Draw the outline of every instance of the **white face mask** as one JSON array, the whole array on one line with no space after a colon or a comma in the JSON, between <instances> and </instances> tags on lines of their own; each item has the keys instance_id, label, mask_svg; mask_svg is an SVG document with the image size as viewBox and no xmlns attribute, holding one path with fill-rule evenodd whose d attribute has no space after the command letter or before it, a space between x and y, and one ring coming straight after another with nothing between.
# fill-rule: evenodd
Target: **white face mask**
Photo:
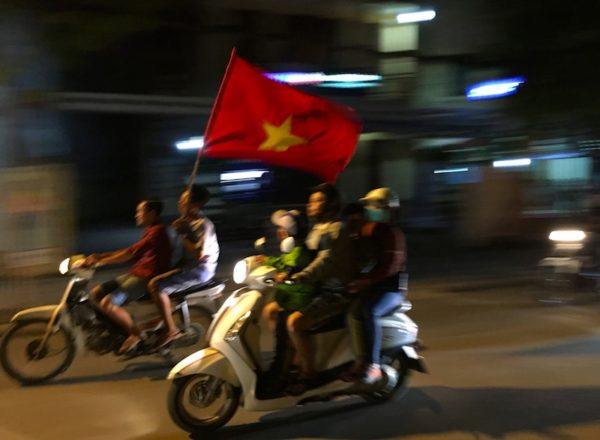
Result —
<instances>
[{"instance_id":1,"label":"white face mask","mask_svg":"<svg viewBox=\"0 0 600 440\"><path fill-rule=\"evenodd\" d=\"M386 223L390 221L390 215L389 211L380 209L375 209L367 207L365 210L365 216L367 220L371 222L375 222Z\"/></svg>"},{"instance_id":2,"label":"white face mask","mask_svg":"<svg viewBox=\"0 0 600 440\"><path fill-rule=\"evenodd\" d=\"M290 253L295 247L295 238L290 236L281 241L280 247L280 251L283 253Z\"/></svg>"}]
</instances>

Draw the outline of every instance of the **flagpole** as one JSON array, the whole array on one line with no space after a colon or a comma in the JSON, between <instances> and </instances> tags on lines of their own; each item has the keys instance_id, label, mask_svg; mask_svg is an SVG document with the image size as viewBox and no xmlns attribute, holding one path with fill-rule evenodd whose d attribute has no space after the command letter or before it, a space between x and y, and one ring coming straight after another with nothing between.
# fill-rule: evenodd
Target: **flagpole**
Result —
<instances>
[{"instance_id":1,"label":"flagpole","mask_svg":"<svg viewBox=\"0 0 600 440\"><path fill-rule=\"evenodd\" d=\"M206 135L210 130L213 120L214 115L218 110L218 106L220 108L221 96L228 80L231 67L235 59L237 52L236 48L234 46L231 52L229 61L228 63L221 83L211 112L204 133L204 139L206 139ZM188 181L187 188L189 192L197 176L202 155L204 150L209 146L207 141L202 147L198 153L193 170Z\"/></svg>"}]
</instances>

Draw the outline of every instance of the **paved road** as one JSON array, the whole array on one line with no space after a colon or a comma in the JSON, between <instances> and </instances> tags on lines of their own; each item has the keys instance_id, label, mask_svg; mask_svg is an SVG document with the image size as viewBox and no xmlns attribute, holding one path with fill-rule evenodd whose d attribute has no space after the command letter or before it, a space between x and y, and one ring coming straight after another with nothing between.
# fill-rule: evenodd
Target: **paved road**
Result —
<instances>
[{"instance_id":1,"label":"paved road","mask_svg":"<svg viewBox=\"0 0 600 440\"><path fill-rule=\"evenodd\" d=\"M552 308L531 300L533 286L525 284L504 285L465 283L451 287L446 283L422 281L413 282L411 291L414 309L410 314L421 326L423 339L429 348L426 355L432 374L413 376L410 391L402 400L376 406L367 405L358 399L316 404L281 412L254 414L239 410L230 425L212 438L283 439L296 438L341 439L387 438L436 439L510 438L599 439L600 432L600 303ZM165 397L169 384L163 379L169 367L156 358L146 358L126 365L111 358L88 355L77 359L69 372L48 386L21 388L0 373L0 440L37 439L112 439L165 440L188 438L170 420L166 410Z\"/></svg>"}]
</instances>

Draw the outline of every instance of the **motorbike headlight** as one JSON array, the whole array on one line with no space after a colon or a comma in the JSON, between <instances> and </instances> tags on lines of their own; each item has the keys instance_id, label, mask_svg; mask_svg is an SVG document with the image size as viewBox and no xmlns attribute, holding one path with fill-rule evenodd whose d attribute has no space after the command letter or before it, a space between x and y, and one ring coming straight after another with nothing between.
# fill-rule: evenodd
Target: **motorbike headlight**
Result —
<instances>
[{"instance_id":1,"label":"motorbike headlight","mask_svg":"<svg viewBox=\"0 0 600 440\"><path fill-rule=\"evenodd\" d=\"M242 328L244 324L251 315L251 311L248 311L242 315L230 328L225 335L224 340L229 342L237 338L239 333Z\"/></svg>"},{"instance_id":2,"label":"motorbike headlight","mask_svg":"<svg viewBox=\"0 0 600 440\"><path fill-rule=\"evenodd\" d=\"M244 260L240 260L242 261L238 261L234 267L233 274L233 281L237 284L241 284L247 279L248 271L248 266L246 261Z\"/></svg>"},{"instance_id":3,"label":"motorbike headlight","mask_svg":"<svg viewBox=\"0 0 600 440\"><path fill-rule=\"evenodd\" d=\"M583 241L586 237L585 232L580 230L556 230L549 233L549 238L551 241L562 242L571 242L571 243Z\"/></svg>"},{"instance_id":4,"label":"motorbike headlight","mask_svg":"<svg viewBox=\"0 0 600 440\"><path fill-rule=\"evenodd\" d=\"M63 260L62 261L59 265L59 270L60 274L64 275L68 273L70 268L70 258L67 258Z\"/></svg>"}]
</instances>

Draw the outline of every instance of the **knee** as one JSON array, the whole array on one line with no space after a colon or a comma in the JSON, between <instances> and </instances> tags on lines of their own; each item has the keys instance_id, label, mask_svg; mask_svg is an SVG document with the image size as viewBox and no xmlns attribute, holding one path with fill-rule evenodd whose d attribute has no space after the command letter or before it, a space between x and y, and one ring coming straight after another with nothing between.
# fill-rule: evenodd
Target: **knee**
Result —
<instances>
[{"instance_id":1,"label":"knee","mask_svg":"<svg viewBox=\"0 0 600 440\"><path fill-rule=\"evenodd\" d=\"M278 303L272 302L268 304L267 305L263 311L263 318L268 321L275 321L279 312L279 308L277 304Z\"/></svg>"},{"instance_id":2,"label":"knee","mask_svg":"<svg viewBox=\"0 0 600 440\"><path fill-rule=\"evenodd\" d=\"M100 303L106 296L103 290L101 285L97 285L91 290L90 299L96 303Z\"/></svg>"},{"instance_id":3,"label":"knee","mask_svg":"<svg viewBox=\"0 0 600 440\"><path fill-rule=\"evenodd\" d=\"M296 334L303 332L305 329L304 321L304 317L300 312L296 312L289 316L287 323L287 329L289 333Z\"/></svg>"},{"instance_id":4,"label":"knee","mask_svg":"<svg viewBox=\"0 0 600 440\"><path fill-rule=\"evenodd\" d=\"M103 297L99 302L100 307L105 311L109 311L113 306L112 302L111 304L111 299L109 295L107 295Z\"/></svg>"},{"instance_id":5,"label":"knee","mask_svg":"<svg viewBox=\"0 0 600 440\"><path fill-rule=\"evenodd\" d=\"M148 282L147 289L151 296L155 299L157 298L160 292L159 291L158 281L157 279L153 279Z\"/></svg>"}]
</instances>

